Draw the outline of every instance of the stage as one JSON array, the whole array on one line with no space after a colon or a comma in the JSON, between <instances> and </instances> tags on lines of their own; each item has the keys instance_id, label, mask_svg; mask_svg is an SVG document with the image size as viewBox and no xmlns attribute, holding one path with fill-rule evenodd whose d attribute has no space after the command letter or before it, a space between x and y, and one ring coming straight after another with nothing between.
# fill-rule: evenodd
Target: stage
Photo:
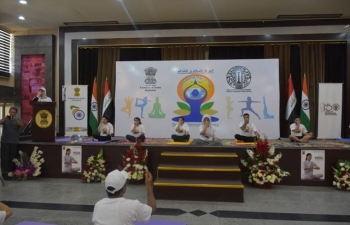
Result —
<instances>
[{"instance_id":1,"label":"stage","mask_svg":"<svg viewBox=\"0 0 350 225\"><path fill-rule=\"evenodd\" d=\"M284 179L280 184L287 185L324 186L332 186L333 178L333 174L332 167L334 167L339 159L350 159L350 140L312 140L308 143L294 143L284 139L282 140L269 140L270 145L274 145L277 153L282 152L282 157L280 161L281 168L291 173L291 176ZM43 164L41 177L54 178L72 178L79 179L81 175L77 173L73 174L62 173L62 145L82 145L82 160L83 168L88 158L92 155L97 155L101 148L104 150L104 156L109 162L112 169L116 169L118 165L122 166L122 156L131 145L122 137L116 137L110 142L95 142L90 138L84 138L82 143L71 143L69 138L62 137L51 143L45 142L40 143L29 140L20 142L19 149L30 154L36 145L42 150L45 163ZM186 145L167 145L172 139L162 139L150 138L142 145L148 148L149 161L148 166L155 178L157 177L157 168L160 163L160 154L163 152L203 152L237 153L239 159L247 157L246 149L254 146L236 146L234 139L221 139L223 146L214 147ZM301 180L301 150L325 150L325 173L324 180L313 181L307 180ZM244 168L241 163L238 164L241 170L241 177L244 184L249 183L244 176Z\"/></svg>"}]
</instances>

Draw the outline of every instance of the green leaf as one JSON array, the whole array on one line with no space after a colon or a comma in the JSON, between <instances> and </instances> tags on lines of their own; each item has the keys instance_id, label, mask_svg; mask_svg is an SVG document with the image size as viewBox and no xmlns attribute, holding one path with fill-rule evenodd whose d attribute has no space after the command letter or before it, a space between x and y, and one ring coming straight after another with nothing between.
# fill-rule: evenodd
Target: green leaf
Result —
<instances>
[{"instance_id":1,"label":"green leaf","mask_svg":"<svg viewBox=\"0 0 350 225\"><path fill-rule=\"evenodd\" d=\"M201 106L200 111L206 110L211 108L214 104L214 102L209 102Z\"/></svg>"},{"instance_id":2,"label":"green leaf","mask_svg":"<svg viewBox=\"0 0 350 225\"><path fill-rule=\"evenodd\" d=\"M178 105L180 109L185 109L183 110L191 111L190 106L189 106L186 104L182 102L177 102L177 106Z\"/></svg>"}]
</instances>

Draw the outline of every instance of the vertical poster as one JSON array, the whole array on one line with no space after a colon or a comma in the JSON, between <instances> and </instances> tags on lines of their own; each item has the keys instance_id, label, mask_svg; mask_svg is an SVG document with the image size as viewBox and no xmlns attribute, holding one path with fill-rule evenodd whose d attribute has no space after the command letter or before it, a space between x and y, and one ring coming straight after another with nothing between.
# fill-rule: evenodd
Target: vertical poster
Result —
<instances>
[{"instance_id":1,"label":"vertical poster","mask_svg":"<svg viewBox=\"0 0 350 225\"><path fill-rule=\"evenodd\" d=\"M319 99L318 122L318 139L322 138L327 139L341 139L342 115L342 93L343 83L319 83Z\"/></svg>"},{"instance_id":2,"label":"vertical poster","mask_svg":"<svg viewBox=\"0 0 350 225\"><path fill-rule=\"evenodd\" d=\"M45 67L46 69L45 60L45 55L22 55L21 74L21 117L24 124L27 124L31 120L32 116L32 109L31 100L36 96L38 92L40 87L45 87Z\"/></svg>"},{"instance_id":3,"label":"vertical poster","mask_svg":"<svg viewBox=\"0 0 350 225\"><path fill-rule=\"evenodd\" d=\"M322 182L325 178L325 151L323 150L301 150L301 180L305 180L318 181L322 180Z\"/></svg>"},{"instance_id":4,"label":"vertical poster","mask_svg":"<svg viewBox=\"0 0 350 225\"><path fill-rule=\"evenodd\" d=\"M66 97L65 102L65 136L79 135L83 136L87 136L88 112L87 89L88 85L64 85Z\"/></svg>"},{"instance_id":5,"label":"vertical poster","mask_svg":"<svg viewBox=\"0 0 350 225\"><path fill-rule=\"evenodd\" d=\"M81 173L82 169L82 147L80 146L62 146L62 173Z\"/></svg>"}]
</instances>

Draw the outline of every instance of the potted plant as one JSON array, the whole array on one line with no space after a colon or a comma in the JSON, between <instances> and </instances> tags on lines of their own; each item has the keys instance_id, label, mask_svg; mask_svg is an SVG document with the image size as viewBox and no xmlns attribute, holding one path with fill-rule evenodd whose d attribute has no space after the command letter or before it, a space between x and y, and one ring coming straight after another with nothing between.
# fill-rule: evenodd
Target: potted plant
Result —
<instances>
[{"instance_id":1,"label":"potted plant","mask_svg":"<svg viewBox=\"0 0 350 225\"><path fill-rule=\"evenodd\" d=\"M32 179L40 175L41 173L41 165L46 161L42 157L43 152L36 146L33 151L30 157L24 152L20 151L19 152L20 158L18 159L13 159L13 162L17 165L16 169L8 174L9 177L13 177L14 179L23 181Z\"/></svg>"},{"instance_id":2,"label":"potted plant","mask_svg":"<svg viewBox=\"0 0 350 225\"><path fill-rule=\"evenodd\" d=\"M133 181L138 181L142 182L144 179L144 175L145 171L148 171L147 162L148 164L148 149L145 149L142 145L142 141L138 139L136 143L131 145L127 152L123 157L123 161L124 167L120 169L125 170L128 174L128 178L131 183L133 183Z\"/></svg>"},{"instance_id":3,"label":"potted plant","mask_svg":"<svg viewBox=\"0 0 350 225\"><path fill-rule=\"evenodd\" d=\"M346 160L338 160L336 168L333 168L334 179L333 184L333 185L342 190L350 190L350 173L349 175L350 167L350 162Z\"/></svg>"},{"instance_id":4,"label":"potted plant","mask_svg":"<svg viewBox=\"0 0 350 225\"><path fill-rule=\"evenodd\" d=\"M282 153L275 154L275 150L274 146L269 146L268 140L265 136L265 139L258 139L256 143L256 149L247 149L247 154L248 152L249 157L245 159L241 159L242 164L246 167L247 170L245 174L248 178L250 183L254 183L254 186L264 188L271 188L271 184L276 184L281 182L283 177L291 175L290 173L281 169L279 163L279 159L282 157Z\"/></svg>"},{"instance_id":5,"label":"potted plant","mask_svg":"<svg viewBox=\"0 0 350 225\"><path fill-rule=\"evenodd\" d=\"M99 182L104 183L107 175L110 171L108 162L104 159L103 153L103 149L101 149L99 153L96 157L94 156L90 156L87 161L87 163L84 170L82 174L82 182L84 183L88 183Z\"/></svg>"}]
</instances>

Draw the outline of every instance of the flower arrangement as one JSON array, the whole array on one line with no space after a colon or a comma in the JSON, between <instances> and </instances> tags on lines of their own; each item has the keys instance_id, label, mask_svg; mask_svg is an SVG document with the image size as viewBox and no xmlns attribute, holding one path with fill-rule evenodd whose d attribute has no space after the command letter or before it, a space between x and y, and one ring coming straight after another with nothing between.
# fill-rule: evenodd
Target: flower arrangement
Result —
<instances>
[{"instance_id":1,"label":"flower arrangement","mask_svg":"<svg viewBox=\"0 0 350 225\"><path fill-rule=\"evenodd\" d=\"M15 179L23 181L32 179L40 175L41 173L41 165L46 161L42 157L43 152L36 146L33 151L30 157L28 157L28 156L25 152L19 151L20 158L18 159L13 159L13 161L16 165L17 167L14 171L9 173L8 175L15 178Z\"/></svg>"},{"instance_id":2,"label":"flower arrangement","mask_svg":"<svg viewBox=\"0 0 350 225\"><path fill-rule=\"evenodd\" d=\"M337 165L337 167L333 169L334 178L333 185L338 187L339 189L346 190L350 190L350 161L344 160L338 160Z\"/></svg>"},{"instance_id":3,"label":"flower arrangement","mask_svg":"<svg viewBox=\"0 0 350 225\"><path fill-rule=\"evenodd\" d=\"M266 137L263 139L258 139L256 145L256 150L251 149L247 149L247 154L248 152L249 157L245 159L241 159L242 164L247 168L246 174L248 177L250 183L254 183L257 185L271 184L275 184L279 183L282 179L282 177L289 176L290 173L281 169L279 165L279 160L282 156L282 153L275 154L275 150L274 146L270 146Z\"/></svg>"},{"instance_id":4,"label":"flower arrangement","mask_svg":"<svg viewBox=\"0 0 350 225\"><path fill-rule=\"evenodd\" d=\"M104 159L103 153L103 149L101 149L99 153L96 157L94 156L90 156L87 161L87 163L84 170L82 174L82 182L85 183L99 182L104 183L107 175L110 171L108 162Z\"/></svg>"},{"instance_id":5,"label":"flower arrangement","mask_svg":"<svg viewBox=\"0 0 350 225\"><path fill-rule=\"evenodd\" d=\"M141 143L141 140L137 140L136 144L131 145L127 152L123 157L124 170L128 173L128 179L140 180L144 179L144 175L145 171L148 171L147 162L148 164L148 149L144 149Z\"/></svg>"}]
</instances>

